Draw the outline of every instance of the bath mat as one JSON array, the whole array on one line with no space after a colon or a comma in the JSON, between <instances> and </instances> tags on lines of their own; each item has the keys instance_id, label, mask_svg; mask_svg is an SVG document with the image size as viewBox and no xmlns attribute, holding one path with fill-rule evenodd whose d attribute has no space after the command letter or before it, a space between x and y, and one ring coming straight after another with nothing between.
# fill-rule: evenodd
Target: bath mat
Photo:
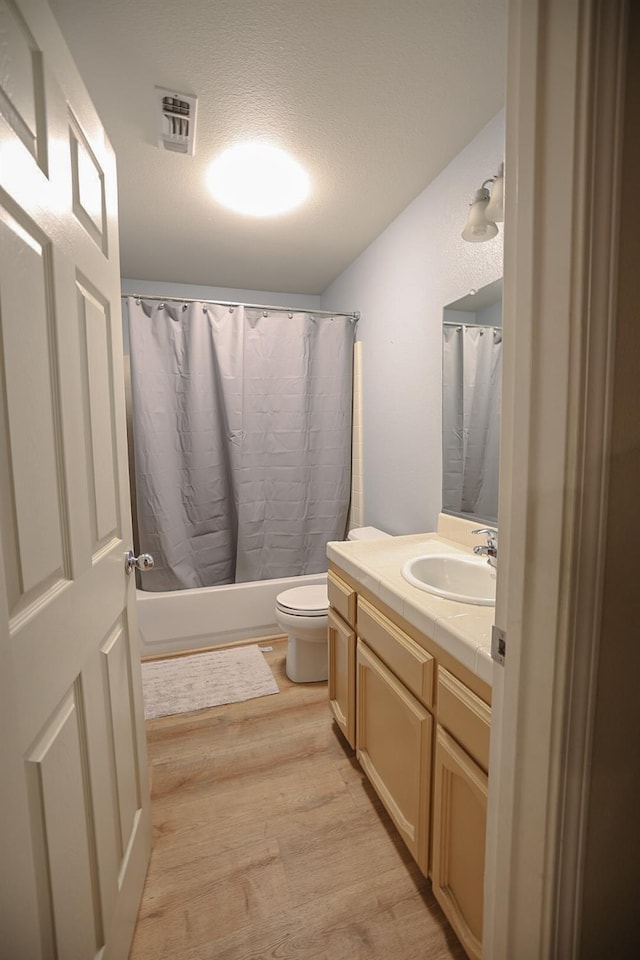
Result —
<instances>
[{"instance_id":1,"label":"bath mat","mask_svg":"<svg viewBox=\"0 0 640 960\"><path fill-rule=\"evenodd\" d=\"M247 646L142 663L142 672L145 720L276 694L279 690L270 668L258 646Z\"/></svg>"}]
</instances>

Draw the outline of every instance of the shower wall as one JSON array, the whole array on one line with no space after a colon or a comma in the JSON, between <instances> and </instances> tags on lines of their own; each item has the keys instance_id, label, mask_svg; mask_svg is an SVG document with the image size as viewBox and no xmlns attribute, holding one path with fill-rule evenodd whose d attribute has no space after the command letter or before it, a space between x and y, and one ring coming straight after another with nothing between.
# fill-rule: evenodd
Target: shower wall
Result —
<instances>
[{"instance_id":1,"label":"shower wall","mask_svg":"<svg viewBox=\"0 0 640 960\"><path fill-rule=\"evenodd\" d=\"M364 526L363 469L363 432L362 385L362 341L357 341L354 346L353 387L352 446L351 499L348 528Z\"/></svg>"}]
</instances>

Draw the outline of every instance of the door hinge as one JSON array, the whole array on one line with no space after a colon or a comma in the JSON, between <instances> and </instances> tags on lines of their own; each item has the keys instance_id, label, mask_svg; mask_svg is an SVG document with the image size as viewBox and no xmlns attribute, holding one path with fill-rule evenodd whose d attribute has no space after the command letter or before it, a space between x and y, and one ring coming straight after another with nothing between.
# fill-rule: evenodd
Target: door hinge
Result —
<instances>
[{"instance_id":1,"label":"door hinge","mask_svg":"<svg viewBox=\"0 0 640 960\"><path fill-rule=\"evenodd\" d=\"M491 649L491 656L494 661L500 665L504 665L506 653L506 632L501 628L495 625L492 626Z\"/></svg>"}]
</instances>

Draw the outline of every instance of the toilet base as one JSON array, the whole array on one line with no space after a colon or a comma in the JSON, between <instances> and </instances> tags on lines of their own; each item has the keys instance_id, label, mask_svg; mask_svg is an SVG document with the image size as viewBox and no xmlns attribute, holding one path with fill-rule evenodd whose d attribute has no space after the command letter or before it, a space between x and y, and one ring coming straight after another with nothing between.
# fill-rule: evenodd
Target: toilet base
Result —
<instances>
[{"instance_id":1,"label":"toilet base","mask_svg":"<svg viewBox=\"0 0 640 960\"><path fill-rule=\"evenodd\" d=\"M289 679L297 683L318 682L328 680L328 647L326 637L319 640L305 640L298 638L289 637L286 660L286 672Z\"/></svg>"}]
</instances>

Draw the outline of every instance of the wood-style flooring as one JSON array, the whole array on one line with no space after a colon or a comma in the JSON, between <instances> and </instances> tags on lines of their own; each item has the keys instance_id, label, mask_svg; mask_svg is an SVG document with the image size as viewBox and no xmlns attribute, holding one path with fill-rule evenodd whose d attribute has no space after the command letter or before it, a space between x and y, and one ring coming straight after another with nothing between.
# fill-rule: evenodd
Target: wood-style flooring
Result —
<instances>
[{"instance_id":1,"label":"wood-style flooring","mask_svg":"<svg viewBox=\"0 0 640 960\"><path fill-rule=\"evenodd\" d=\"M464 960L465 955L434 899L428 881L422 877L349 749L330 718L325 684L292 685L284 671L285 641L273 642L273 652L266 654L281 691L278 695L147 722L152 790L153 852L129 960L381 960Z\"/></svg>"}]
</instances>

